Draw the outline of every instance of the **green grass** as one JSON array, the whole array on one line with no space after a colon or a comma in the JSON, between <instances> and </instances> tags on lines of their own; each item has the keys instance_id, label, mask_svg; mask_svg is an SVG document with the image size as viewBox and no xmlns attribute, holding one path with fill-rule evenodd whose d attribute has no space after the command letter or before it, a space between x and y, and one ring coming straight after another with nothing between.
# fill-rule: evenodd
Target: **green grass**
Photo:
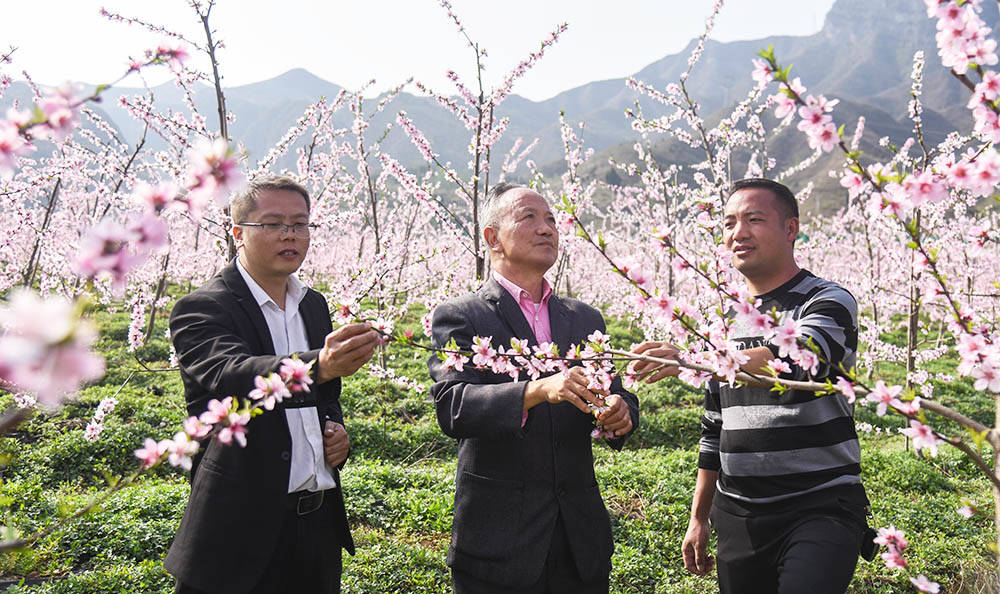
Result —
<instances>
[{"instance_id":1,"label":"green grass","mask_svg":"<svg viewBox=\"0 0 1000 594\"><path fill-rule=\"evenodd\" d=\"M362 372L344 382L343 404L353 452L342 476L348 514L358 548L355 557L345 557L343 588L348 593L450 591L445 558L451 530L456 447L437 427L433 407L426 393L403 389ZM0 438L0 457L6 461L0 486L1 523L25 535L48 526L106 489L108 478L135 468L133 451L145 436L170 437L184 415L182 389L176 372L146 373L124 346L127 315L102 313L97 316L102 332L100 347L109 361L109 375L59 411L41 412L11 435ZM675 383L665 382L639 389L643 424L621 453L595 446L596 474L612 519L615 547L612 592L636 593L715 592L714 579L692 576L684 570L680 554L695 477L701 410L701 392ZM991 562L994 533L991 490L972 463L957 451L943 446L939 457L920 459L897 433L899 419L876 416L871 408L860 408L857 418L890 432L862 436L864 478L873 504L874 526L896 525L910 537L910 572L888 571L880 561L859 563L852 592L912 592L907 576L923 572L950 592L982 581ZM172 581L161 565L187 500L188 486L183 472L166 467L153 471L69 527L42 539L32 548L0 555L0 570L6 579L43 579L43 583L11 587L9 593L171 593ZM986 422L992 419L992 403L963 383L937 383L934 397ZM400 374L429 386L425 353L394 346L386 352L386 364ZM81 434L101 398L113 395L120 401L97 442L86 442ZM162 318L151 342L136 354L152 367L166 366L169 347L163 338ZM623 347L638 340L637 330L613 321L608 331ZM964 520L954 510L969 500L985 514ZM419 331L419 315L413 314L405 326ZM11 397L0 396L0 407L10 407ZM889 375L901 372L886 366Z\"/></svg>"}]
</instances>

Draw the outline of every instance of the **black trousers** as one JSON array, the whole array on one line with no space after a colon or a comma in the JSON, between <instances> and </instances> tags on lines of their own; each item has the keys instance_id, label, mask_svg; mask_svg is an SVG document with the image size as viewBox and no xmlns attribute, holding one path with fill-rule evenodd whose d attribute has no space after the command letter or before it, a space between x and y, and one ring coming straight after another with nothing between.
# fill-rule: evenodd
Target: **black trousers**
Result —
<instances>
[{"instance_id":1,"label":"black trousers","mask_svg":"<svg viewBox=\"0 0 1000 594\"><path fill-rule=\"evenodd\" d=\"M505 588L478 579L474 576L457 570L452 571L454 594L607 594L609 590L610 565L595 581L583 582L580 577L569 544L561 517L557 517L549 552L541 575L536 583L525 589L513 589Z\"/></svg>"},{"instance_id":2,"label":"black trousers","mask_svg":"<svg viewBox=\"0 0 1000 594\"><path fill-rule=\"evenodd\" d=\"M756 594L844 594L851 580L856 566L862 539L866 527L867 499L861 486L833 487L788 501L758 506L747 506L720 494L716 495L711 512L711 522L717 533L717 571L721 594L751 593Z\"/></svg>"},{"instance_id":3,"label":"black trousers","mask_svg":"<svg viewBox=\"0 0 1000 594\"><path fill-rule=\"evenodd\" d=\"M248 594L284 594L288 593L319 594L339 594L342 569L342 548L332 513L333 497L324 497L323 503L317 510L305 515L299 515L296 509L285 509L282 524L274 554L262 574L259 582ZM177 582L174 594L211 594ZM218 571L225 572L233 569L220 567ZM212 564L212 559L205 559L206 564Z\"/></svg>"}]
</instances>

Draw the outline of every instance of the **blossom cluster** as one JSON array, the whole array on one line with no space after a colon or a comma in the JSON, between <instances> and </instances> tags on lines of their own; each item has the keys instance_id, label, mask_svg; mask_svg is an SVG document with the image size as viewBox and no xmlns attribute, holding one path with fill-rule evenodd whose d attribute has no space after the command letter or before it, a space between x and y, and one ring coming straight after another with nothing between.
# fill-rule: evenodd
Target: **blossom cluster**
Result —
<instances>
[{"instance_id":1,"label":"blossom cluster","mask_svg":"<svg viewBox=\"0 0 1000 594\"><path fill-rule=\"evenodd\" d=\"M165 456L170 465L190 470L193 456L199 451L201 441L212 435L222 444L229 445L235 443L242 447L247 445L247 426L251 418L262 409L273 410L275 404L290 396L294 392L308 392L313 380L310 375L312 363L306 363L295 357L282 359L278 373L254 377L255 387L246 397L255 404L241 407L239 401L231 396L221 399L209 399L206 410L199 415L189 417L183 421L183 431L177 432L173 438L157 441L150 438L145 439L143 447L135 450L135 456L140 460L141 468L148 469L162 462Z\"/></svg>"},{"instance_id":2,"label":"blossom cluster","mask_svg":"<svg viewBox=\"0 0 1000 594\"><path fill-rule=\"evenodd\" d=\"M65 394L75 391L83 383L97 379L104 373L105 364L103 358L93 352L92 347L97 335L93 323L82 317L82 305L73 303L59 296L42 297L28 289L17 289L11 293L7 302L0 305L0 380L31 394L43 405L56 406Z\"/></svg>"}]
</instances>

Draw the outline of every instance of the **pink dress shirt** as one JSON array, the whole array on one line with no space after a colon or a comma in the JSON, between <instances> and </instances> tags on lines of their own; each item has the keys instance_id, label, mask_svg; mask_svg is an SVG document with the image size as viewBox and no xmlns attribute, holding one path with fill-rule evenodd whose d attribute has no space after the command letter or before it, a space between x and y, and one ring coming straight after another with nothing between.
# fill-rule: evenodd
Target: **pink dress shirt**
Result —
<instances>
[{"instance_id":1,"label":"pink dress shirt","mask_svg":"<svg viewBox=\"0 0 1000 594\"><path fill-rule=\"evenodd\" d=\"M534 334L536 340L539 344L551 341L551 328L547 304L553 293L552 289L547 280L543 278L543 295L540 303L534 303L529 292L520 287L494 270L492 274L494 279L509 292L519 306ZM528 415L527 411L523 412L521 427L525 425Z\"/></svg>"}]
</instances>

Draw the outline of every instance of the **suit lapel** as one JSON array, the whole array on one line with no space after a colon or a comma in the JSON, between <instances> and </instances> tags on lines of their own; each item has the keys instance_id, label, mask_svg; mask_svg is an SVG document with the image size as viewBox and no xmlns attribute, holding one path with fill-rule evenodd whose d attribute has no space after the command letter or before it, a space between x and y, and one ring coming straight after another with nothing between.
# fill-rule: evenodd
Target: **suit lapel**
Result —
<instances>
[{"instance_id":1,"label":"suit lapel","mask_svg":"<svg viewBox=\"0 0 1000 594\"><path fill-rule=\"evenodd\" d=\"M324 345L325 339L325 334L324 329L326 326L323 322L327 312L316 306L310 296L308 291L299 304L299 313L305 325L310 349L320 348Z\"/></svg>"},{"instance_id":2,"label":"suit lapel","mask_svg":"<svg viewBox=\"0 0 1000 594\"><path fill-rule=\"evenodd\" d=\"M528 339L530 345L537 345L537 341L522 311L509 292L500 285L492 276L482 287L481 294L496 309L498 316L511 331L511 336L521 339ZM510 345L505 343L505 347Z\"/></svg>"},{"instance_id":3,"label":"suit lapel","mask_svg":"<svg viewBox=\"0 0 1000 594\"><path fill-rule=\"evenodd\" d=\"M550 325L550 329L552 340L558 347L560 355L565 355L570 345L570 332L571 328L569 311L558 296L552 295L549 300L548 307Z\"/></svg>"},{"instance_id":4,"label":"suit lapel","mask_svg":"<svg viewBox=\"0 0 1000 594\"><path fill-rule=\"evenodd\" d=\"M275 355L275 350L268 326L261 310L236 266L235 259L220 272L223 280L241 308L248 318L262 348L259 353Z\"/></svg>"}]
</instances>

